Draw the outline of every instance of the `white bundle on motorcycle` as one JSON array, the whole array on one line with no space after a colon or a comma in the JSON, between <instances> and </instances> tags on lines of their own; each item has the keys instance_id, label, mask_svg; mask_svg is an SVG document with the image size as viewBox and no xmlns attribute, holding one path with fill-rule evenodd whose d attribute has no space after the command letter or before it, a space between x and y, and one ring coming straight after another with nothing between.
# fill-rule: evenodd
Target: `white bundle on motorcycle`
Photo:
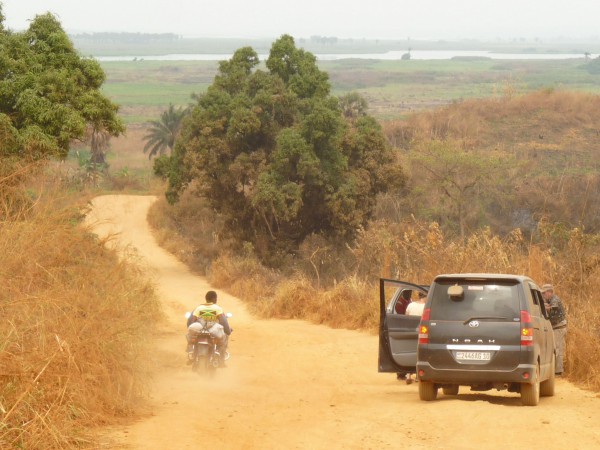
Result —
<instances>
[{"instance_id":1,"label":"white bundle on motorcycle","mask_svg":"<svg viewBox=\"0 0 600 450\"><path fill-rule=\"evenodd\" d=\"M218 339L222 339L225 335L224 329L222 325L218 323L207 323L195 322L188 327L188 331L191 337L195 337L201 334L208 332L213 338Z\"/></svg>"}]
</instances>

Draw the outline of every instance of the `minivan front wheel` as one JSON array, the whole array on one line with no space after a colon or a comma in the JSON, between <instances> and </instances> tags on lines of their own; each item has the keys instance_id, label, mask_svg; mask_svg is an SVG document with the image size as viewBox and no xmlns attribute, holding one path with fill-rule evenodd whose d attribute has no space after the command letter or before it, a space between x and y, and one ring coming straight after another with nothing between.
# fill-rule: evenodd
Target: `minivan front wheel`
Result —
<instances>
[{"instance_id":1,"label":"minivan front wheel","mask_svg":"<svg viewBox=\"0 0 600 450\"><path fill-rule=\"evenodd\" d=\"M551 365L551 373L549 378L545 381L540 384L540 396L554 396L555 390L555 355L553 355Z\"/></svg>"},{"instance_id":2,"label":"minivan front wheel","mask_svg":"<svg viewBox=\"0 0 600 450\"><path fill-rule=\"evenodd\" d=\"M521 401L524 406L534 406L538 405L540 396L539 365L536 368L536 372L534 376L534 380L533 383L521 383Z\"/></svg>"},{"instance_id":3,"label":"minivan front wheel","mask_svg":"<svg viewBox=\"0 0 600 450\"><path fill-rule=\"evenodd\" d=\"M425 381L419 381L419 398L424 401L432 401L437 398L438 386L431 382Z\"/></svg>"},{"instance_id":4,"label":"minivan front wheel","mask_svg":"<svg viewBox=\"0 0 600 450\"><path fill-rule=\"evenodd\" d=\"M457 395L459 391L459 385L448 385L450 386L445 386L442 388L443 390L444 395Z\"/></svg>"}]
</instances>

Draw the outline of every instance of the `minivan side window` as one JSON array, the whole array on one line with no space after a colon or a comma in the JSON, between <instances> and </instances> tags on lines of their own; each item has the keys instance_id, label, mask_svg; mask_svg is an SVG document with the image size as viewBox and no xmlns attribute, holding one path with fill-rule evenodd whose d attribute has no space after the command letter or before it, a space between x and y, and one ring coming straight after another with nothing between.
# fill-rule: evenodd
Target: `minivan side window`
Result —
<instances>
[{"instance_id":1,"label":"minivan side window","mask_svg":"<svg viewBox=\"0 0 600 450\"><path fill-rule=\"evenodd\" d=\"M540 308L540 301L539 297L537 297L536 293L538 292L530 286L528 298L529 296L531 300L530 303L530 310L532 315L538 317L542 315L542 312Z\"/></svg>"}]
</instances>

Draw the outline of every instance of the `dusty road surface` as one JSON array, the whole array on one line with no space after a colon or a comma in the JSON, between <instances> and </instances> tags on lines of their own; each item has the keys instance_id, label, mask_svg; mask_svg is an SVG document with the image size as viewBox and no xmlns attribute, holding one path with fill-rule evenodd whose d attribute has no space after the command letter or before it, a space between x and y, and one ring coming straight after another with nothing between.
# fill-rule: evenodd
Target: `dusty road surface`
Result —
<instances>
[{"instance_id":1,"label":"dusty road surface","mask_svg":"<svg viewBox=\"0 0 600 450\"><path fill-rule=\"evenodd\" d=\"M484 449L493 448L600 449L600 399L596 394L578 389L565 380L557 380L556 397L541 399L538 407L522 407L518 395L499 392L471 393L465 387L456 397L446 397L440 392L437 402L420 402L416 385L401 384L392 374L377 374L377 337L365 333L331 329L298 321L263 320L249 315L239 300L219 290L219 304L235 315L230 321L234 331L230 344L231 358L226 369L220 370L213 380L194 373L185 363L184 312L194 307L210 287L206 280L191 273L185 266L155 243L146 221L147 211L155 197L103 196L95 199L89 220L97 222L97 234L119 233L115 242L135 247L158 287L168 322L156 340L155 374L148 413L131 423L109 430L105 439L110 448L137 449L411 449Z\"/></svg>"}]
</instances>

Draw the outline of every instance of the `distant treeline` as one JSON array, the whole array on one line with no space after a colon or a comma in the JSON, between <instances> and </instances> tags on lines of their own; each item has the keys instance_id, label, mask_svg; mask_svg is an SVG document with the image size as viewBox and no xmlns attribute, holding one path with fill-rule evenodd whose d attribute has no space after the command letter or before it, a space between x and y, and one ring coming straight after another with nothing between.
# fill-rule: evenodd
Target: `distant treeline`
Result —
<instances>
[{"instance_id":1,"label":"distant treeline","mask_svg":"<svg viewBox=\"0 0 600 450\"><path fill-rule=\"evenodd\" d=\"M320 44L334 44L338 43L338 38L336 37L330 37L324 36L314 35L310 37L310 41L313 43ZM304 39L300 39L301 42Z\"/></svg>"},{"instance_id":2,"label":"distant treeline","mask_svg":"<svg viewBox=\"0 0 600 450\"><path fill-rule=\"evenodd\" d=\"M117 33L111 32L98 32L96 33L86 33L71 35L70 37L75 41L84 42L107 43L141 43L174 42L183 38L181 36L173 33L163 33L159 34L149 33L135 33L121 32Z\"/></svg>"}]
</instances>

